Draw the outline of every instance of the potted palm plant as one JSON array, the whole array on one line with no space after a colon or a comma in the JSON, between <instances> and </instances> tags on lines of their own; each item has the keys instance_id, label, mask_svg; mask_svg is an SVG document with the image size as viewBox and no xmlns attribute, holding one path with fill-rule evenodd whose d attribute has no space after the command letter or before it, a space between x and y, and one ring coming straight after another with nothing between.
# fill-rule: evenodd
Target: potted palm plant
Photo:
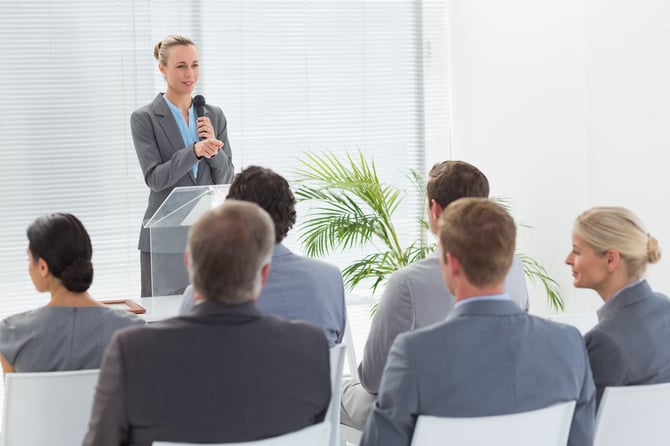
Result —
<instances>
[{"instance_id":1,"label":"potted palm plant","mask_svg":"<svg viewBox=\"0 0 670 446\"><path fill-rule=\"evenodd\" d=\"M295 192L298 202L308 202L312 205L309 213L299 226L299 237L307 255L317 257L370 245L376 246L378 250L352 262L342 270L345 286L350 290L365 281L371 281L371 289L373 294L389 275L398 269L424 258L437 247L435 242L426 240L427 231L423 229L418 238L406 246L402 245L392 217L406 194L403 190L394 185L383 183L379 178L373 161L367 161L359 150L356 155L347 154L343 159L330 152L305 154L297 173L298 187ZM522 253L517 253L523 264L526 276L533 282L539 281L543 287L550 305L557 310L563 310L564 305L558 284L548 273L545 267L534 259ZM423 190L424 180L415 172L410 172L411 181ZM416 216L423 228L427 229L427 224L421 215Z\"/></svg>"}]
</instances>

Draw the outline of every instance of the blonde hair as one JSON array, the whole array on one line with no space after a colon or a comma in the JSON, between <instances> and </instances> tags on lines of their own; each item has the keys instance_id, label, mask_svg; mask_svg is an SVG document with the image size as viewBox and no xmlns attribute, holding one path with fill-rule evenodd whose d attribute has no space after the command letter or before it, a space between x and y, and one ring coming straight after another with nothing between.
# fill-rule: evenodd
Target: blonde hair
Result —
<instances>
[{"instance_id":1,"label":"blonde hair","mask_svg":"<svg viewBox=\"0 0 670 446\"><path fill-rule=\"evenodd\" d=\"M157 43L154 48L154 58L163 66L167 66L168 56L169 49L175 46L187 46L191 45L197 48L194 42L189 38L183 35L177 34L170 34L160 42Z\"/></svg>"},{"instance_id":2,"label":"blonde hair","mask_svg":"<svg viewBox=\"0 0 670 446\"><path fill-rule=\"evenodd\" d=\"M643 274L648 263L657 263L661 257L661 251L656 239L648 233L637 216L627 209L622 207L594 207L582 213L576 220L574 226L574 233L588 244L593 247L596 252L603 253L610 249L618 251L626 266L629 274L638 277Z\"/></svg>"}]
</instances>

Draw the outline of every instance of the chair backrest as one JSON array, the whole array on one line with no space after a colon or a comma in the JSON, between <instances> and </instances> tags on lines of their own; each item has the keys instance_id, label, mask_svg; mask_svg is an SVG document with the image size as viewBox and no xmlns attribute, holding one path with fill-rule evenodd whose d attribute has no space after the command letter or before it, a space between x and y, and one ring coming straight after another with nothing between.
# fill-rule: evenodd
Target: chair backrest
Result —
<instances>
[{"instance_id":1,"label":"chair backrest","mask_svg":"<svg viewBox=\"0 0 670 446\"><path fill-rule=\"evenodd\" d=\"M377 300L367 295L347 294L346 299L346 322L343 343L347 345L347 366L350 377L354 380L359 381L358 372L358 361L357 356L361 356L371 327L372 321L370 310L373 305L377 303Z\"/></svg>"},{"instance_id":2,"label":"chair backrest","mask_svg":"<svg viewBox=\"0 0 670 446\"><path fill-rule=\"evenodd\" d=\"M349 369L350 377L354 380L359 381L358 370L358 365L356 355L356 351L352 331L351 324L349 318L349 312L347 310L345 331L343 340L343 344L347 345L349 347L346 349L347 355L347 360Z\"/></svg>"},{"instance_id":3,"label":"chair backrest","mask_svg":"<svg viewBox=\"0 0 670 446\"><path fill-rule=\"evenodd\" d=\"M574 313L556 314L550 314L547 318L553 321L570 325L575 326L580 332L583 335L594 327L598 322L597 313L595 312Z\"/></svg>"},{"instance_id":4,"label":"chair backrest","mask_svg":"<svg viewBox=\"0 0 670 446\"><path fill-rule=\"evenodd\" d=\"M5 385L1 437L3 446L69 446L82 443L90 419L96 384L98 379L99 370L89 370L28 373L9 373L5 375Z\"/></svg>"},{"instance_id":5,"label":"chair backrest","mask_svg":"<svg viewBox=\"0 0 670 446\"><path fill-rule=\"evenodd\" d=\"M575 405L575 401L569 401L538 410L513 414L494 416L466 418L419 416L415 428L411 444L413 446L434 446L447 443L462 446L476 446L494 444L498 445L523 446L566 446Z\"/></svg>"},{"instance_id":6,"label":"chair backrest","mask_svg":"<svg viewBox=\"0 0 670 446\"><path fill-rule=\"evenodd\" d=\"M342 378L346 347L344 344L338 344L330 349L331 396L331 400L328 409L325 420L330 422L332 427L331 432L331 437L330 446L339 446L339 441L340 407L342 388Z\"/></svg>"},{"instance_id":7,"label":"chair backrest","mask_svg":"<svg viewBox=\"0 0 670 446\"><path fill-rule=\"evenodd\" d=\"M669 444L670 432L668 425L668 418L670 406L670 383L660 384L620 387L606 387L596 417L596 426L594 442L594 446L642 445L649 446Z\"/></svg>"},{"instance_id":8,"label":"chair backrest","mask_svg":"<svg viewBox=\"0 0 670 446\"><path fill-rule=\"evenodd\" d=\"M359 430L344 424L340 424L339 430L341 442L341 446L358 446L361 440L362 435L362 431Z\"/></svg>"},{"instance_id":9,"label":"chair backrest","mask_svg":"<svg viewBox=\"0 0 670 446\"><path fill-rule=\"evenodd\" d=\"M228 443L210 444L207 446L306 446L327 445L330 438L331 426L330 422L326 421L300 430L276 437L255 441ZM154 441L152 446L201 446L203 444Z\"/></svg>"}]
</instances>

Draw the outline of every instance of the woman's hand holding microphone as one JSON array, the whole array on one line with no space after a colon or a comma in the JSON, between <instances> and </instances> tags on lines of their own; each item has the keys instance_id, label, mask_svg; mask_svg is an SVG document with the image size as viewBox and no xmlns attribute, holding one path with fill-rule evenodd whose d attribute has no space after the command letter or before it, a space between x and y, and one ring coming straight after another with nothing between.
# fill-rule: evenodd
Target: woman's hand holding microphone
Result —
<instances>
[{"instance_id":1,"label":"woman's hand holding microphone","mask_svg":"<svg viewBox=\"0 0 670 446\"><path fill-rule=\"evenodd\" d=\"M197 120L197 126L198 134L201 139L193 145L194 154L199 158L210 158L216 155L224 144L224 143L216 138L216 134L209 118L207 117L199 117Z\"/></svg>"}]
</instances>

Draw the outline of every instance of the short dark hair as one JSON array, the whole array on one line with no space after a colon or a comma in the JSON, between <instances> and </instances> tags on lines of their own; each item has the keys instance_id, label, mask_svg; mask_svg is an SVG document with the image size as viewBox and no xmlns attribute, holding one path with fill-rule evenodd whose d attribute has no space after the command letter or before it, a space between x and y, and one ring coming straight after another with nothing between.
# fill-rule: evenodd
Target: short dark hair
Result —
<instances>
[{"instance_id":1,"label":"short dark hair","mask_svg":"<svg viewBox=\"0 0 670 446\"><path fill-rule=\"evenodd\" d=\"M209 300L232 304L242 303L258 296L261 287L260 272L263 266L270 262L275 239L273 224L268 214L256 204L231 199L226 201L221 205L201 215L191 228L188 238L189 276L195 290Z\"/></svg>"},{"instance_id":2,"label":"short dark hair","mask_svg":"<svg viewBox=\"0 0 670 446\"><path fill-rule=\"evenodd\" d=\"M426 192L430 207L431 200L434 200L444 209L452 202L460 198L467 197L473 197L488 198L489 194L489 184L485 175L478 169L474 166L464 161L453 160L449 160L434 164L429 173L429 178L426 187Z\"/></svg>"},{"instance_id":3,"label":"short dark hair","mask_svg":"<svg viewBox=\"0 0 670 446\"><path fill-rule=\"evenodd\" d=\"M56 213L37 218L27 229L27 236L32 260L36 261L41 258L45 261L51 274L60 279L62 283L70 292L85 292L90 286L93 279L93 267L91 262L92 248L90 237L82 223L74 215L66 213Z\"/></svg>"},{"instance_id":4,"label":"short dark hair","mask_svg":"<svg viewBox=\"0 0 670 446\"><path fill-rule=\"evenodd\" d=\"M476 286L496 285L503 282L512 264L515 247L516 227L513 219L503 207L486 198L462 198L451 203L442 213L439 220L439 234L443 257L448 252L458 259L468 280Z\"/></svg>"},{"instance_id":5,"label":"short dark hair","mask_svg":"<svg viewBox=\"0 0 670 446\"><path fill-rule=\"evenodd\" d=\"M270 169L255 165L251 165L236 175L230 187L227 197L238 200L255 202L271 216L275 229L276 243L281 242L295 223L296 219L295 203L295 197L286 179Z\"/></svg>"}]
</instances>

